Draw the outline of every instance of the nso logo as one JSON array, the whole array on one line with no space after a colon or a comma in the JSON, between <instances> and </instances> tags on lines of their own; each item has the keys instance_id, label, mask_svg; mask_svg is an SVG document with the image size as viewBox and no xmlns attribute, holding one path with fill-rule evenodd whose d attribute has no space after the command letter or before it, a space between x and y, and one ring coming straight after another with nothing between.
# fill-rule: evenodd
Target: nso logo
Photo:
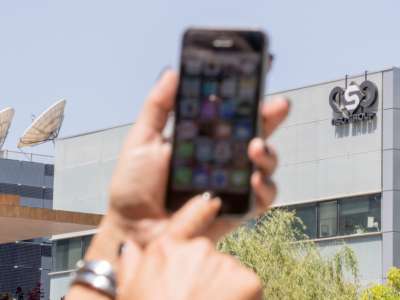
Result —
<instances>
[{"instance_id":1,"label":"nso logo","mask_svg":"<svg viewBox=\"0 0 400 300\"><path fill-rule=\"evenodd\" d=\"M373 120L376 116L376 108L374 105L378 97L378 90L375 84L370 81L366 80L360 85L353 82L345 89L338 87L333 88L329 96L329 103L335 114L335 116L332 120L332 125L336 126L368 120Z\"/></svg>"}]
</instances>

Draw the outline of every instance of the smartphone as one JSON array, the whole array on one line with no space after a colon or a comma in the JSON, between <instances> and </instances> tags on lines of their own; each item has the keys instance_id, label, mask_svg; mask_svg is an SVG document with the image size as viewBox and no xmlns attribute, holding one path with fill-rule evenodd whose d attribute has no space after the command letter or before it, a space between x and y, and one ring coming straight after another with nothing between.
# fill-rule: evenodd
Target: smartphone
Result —
<instances>
[{"instance_id":1,"label":"smartphone","mask_svg":"<svg viewBox=\"0 0 400 300\"><path fill-rule=\"evenodd\" d=\"M172 155L170 163L166 205L169 211L176 211L194 195L208 190L222 199L221 215L242 216L251 210L253 205L250 182L253 166L247 155L248 143L257 134L258 112L260 100L263 95L263 87L265 80L265 71L270 67L267 36L261 31L239 30L188 29L183 36L180 69L180 78L176 100Z\"/></svg>"}]
</instances>

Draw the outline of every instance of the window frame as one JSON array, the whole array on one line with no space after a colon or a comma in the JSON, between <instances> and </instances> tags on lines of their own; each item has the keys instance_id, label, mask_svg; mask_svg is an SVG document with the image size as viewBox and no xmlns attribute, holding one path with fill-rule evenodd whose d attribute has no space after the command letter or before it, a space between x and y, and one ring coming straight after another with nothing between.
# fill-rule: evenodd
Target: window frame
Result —
<instances>
[{"instance_id":1,"label":"window frame","mask_svg":"<svg viewBox=\"0 0 400 300\"><path fill-rule=\"evenodd\" d=\"M380 216L379 221L379 230L377 231L366 232L361 234L377 234L382 232L382 193L381 192L377 193L373 193L361 195L339 198L333 199L329 199L316 202L302 203L280 207L285 208L291 211L296 211L296 217L297 215L297 211L299 208L310 207L314 207L315 213L315 226L314 231L317 235L314 237L309 237L310 240L319 240L336 238L345 237L355 235L360 235L360 233L342 234L341 225L342 202L351 201L357 201L354 199L358 198L363 199L368 201L369 211L371 211L370 204L371 199L378 196L379 204L379 212ZM322 237L320 235L321 209L321 205L328 202L336 202L336 234L330 236Z\"/></svg>"}]
</instances>

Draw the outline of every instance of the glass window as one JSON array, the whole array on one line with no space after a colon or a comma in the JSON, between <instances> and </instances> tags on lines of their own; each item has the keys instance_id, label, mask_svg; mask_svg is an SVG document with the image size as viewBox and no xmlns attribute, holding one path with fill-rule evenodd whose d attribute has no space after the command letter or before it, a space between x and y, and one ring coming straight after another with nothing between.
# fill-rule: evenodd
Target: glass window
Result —
<instances>
[{"instance_id":1,"label":"glass window","mask_svg":"<svg viewBox=\"0 0 400 300\"><path fill-rule=\"evenodd\" d=\"M337 201L328 201L330 202L326 202L320 203L319 208L319 237L329 237L333 236L337 234Z\"/></svg>"},{"instance_id":2,"label":"glass window","mask_svg":"<svg viewBox=\"0 0 400 300\"><path fill-rule=\"evenodd\" d=\"M82 250L81 237L56 241L55 262L55 271L59 271L70 270L74 269L76 263L82 256Z\"/></svg>"},{"instance_id":3,"label":"glass window","mask_svg":"<svg viewBox=\"0 0 400 300\"><path fill-rule=\"evenodd\" d=\"M347 199L340 202L340 214L339 216L340 232L341 235L359 234L370 232L376 232L380 231L381 221L380 194L376 194L365 197L356 197Z\"/></svg>"},{"instance_id":4,"label":"glass window","mask_svg":"<svg viewBox=\"0 0 400 300\"><path fill-rule=\"evenodd\" d=\"M89 248L91 241L93 237L92 235L88 235L90 236L86 236L82 237L82 256L84 257L88 248Z\"/></svg>"},{"instance_id":5,"label":"glass window","mask_svg":"<svg viewBox=\"0 0 400 300\"><path fill-rule=\"evenodd\" d=\"M311 205L301 206L296 207L292 208L296 211L296 216L300 218L302 221L305 227L304 233L310 238L312 239L317 237L317 224L316 205L314 204Z\"/></svg>"}]
</instances>

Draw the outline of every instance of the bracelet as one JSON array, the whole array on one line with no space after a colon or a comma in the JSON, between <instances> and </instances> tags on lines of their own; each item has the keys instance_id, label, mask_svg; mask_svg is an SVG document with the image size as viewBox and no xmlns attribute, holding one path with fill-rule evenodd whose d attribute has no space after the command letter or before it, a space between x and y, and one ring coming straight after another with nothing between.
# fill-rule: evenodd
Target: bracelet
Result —
<instances>
[{"instance_id":1,"label":"bracelet","mask_svg":"<svg viewBox=\"0 0 400 300\"><path fill-rule=\"evenodd\" d=\"M111 298L111 299L115 299L116 295L116 283L115 274L112 267L110 263L106 261L85 261L81 260L77 262L77 270L71 283L71 286L75 284L79 284L87 286Z\"/></svg>"}]
</instances>

